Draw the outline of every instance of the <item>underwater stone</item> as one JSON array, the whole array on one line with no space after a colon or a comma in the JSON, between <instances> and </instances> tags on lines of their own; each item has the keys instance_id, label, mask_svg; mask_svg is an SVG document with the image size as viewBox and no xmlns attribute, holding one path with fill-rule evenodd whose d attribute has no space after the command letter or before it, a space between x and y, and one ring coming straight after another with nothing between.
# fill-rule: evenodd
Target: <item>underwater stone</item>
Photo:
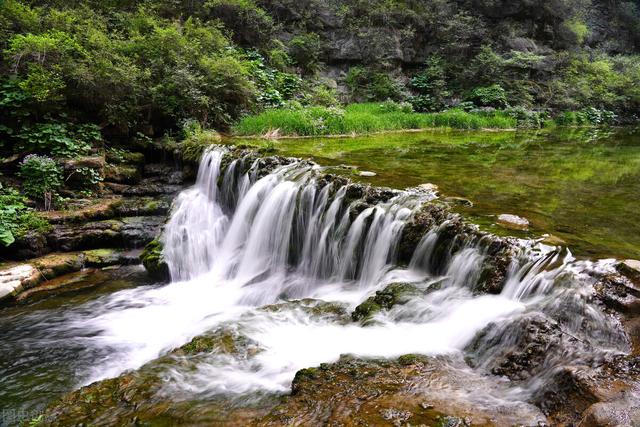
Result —
<instances>
[{"instance_id":1,"label":"underwater stone","mask_svg":"<svg viewBox=\"0 0 640 427\"><path fill-rule=\"evenodd\" d=\"M502 214L498 216L498 224L503 226L507 228L519 230L526 230L529 226L529 221L525 218L516 215L508 214Z\"/></svg>"}]
</instances>

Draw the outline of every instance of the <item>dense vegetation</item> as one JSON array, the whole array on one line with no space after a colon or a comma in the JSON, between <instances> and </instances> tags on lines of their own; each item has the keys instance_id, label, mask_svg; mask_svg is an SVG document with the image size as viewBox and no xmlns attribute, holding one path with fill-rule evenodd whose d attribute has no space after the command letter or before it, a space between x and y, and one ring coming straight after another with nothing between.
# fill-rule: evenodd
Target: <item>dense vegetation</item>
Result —
<instances>
[{"instance_id":1,"label":"dense vegetation","mask_svg":"<svg viewBox=\"0 0 640 427\"><path fill-rule=\"evenodd\" d=\"M640 110L640 17L638 1L566 0L545 1L467 0L328 0L52 0L2 0L0 11L0 166L5 183L0 195L13 198L18 187L31 206L45 209L63 205L62 191L81 176L80 195L100 190L101 174L91 167L63 168L67 159L123 153L138 151L153 140L172 148L177 140L187 139L186 147L218 138L210 129L250 134L279 128L283 133L314 134L365 132L413 127L446 126L469 128L539 127L551 117L563 125L634 123Z\"/></svg>"}]
</instances>

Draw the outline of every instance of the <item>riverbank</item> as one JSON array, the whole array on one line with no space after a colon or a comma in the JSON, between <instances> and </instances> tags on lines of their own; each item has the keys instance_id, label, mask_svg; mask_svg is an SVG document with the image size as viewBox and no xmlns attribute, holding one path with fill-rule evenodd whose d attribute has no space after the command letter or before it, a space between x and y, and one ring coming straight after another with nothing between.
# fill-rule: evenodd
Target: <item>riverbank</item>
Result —
<instances>
[{"instance_id":1,"label":"riverbank","mask_svg":"<svg viewBox=\"0 0 640 427\"><path fill-rule=\"evenodd\" d=\"M503 111L494 110L490 111L467 112L455 109L434 113L414 113L408 105L390 102L383 103L362 103L350 104L343 108L318 106L293 109L270 109L259 114L243 118L233 128L234 134L241 136L257 135L300 136L327 136L361 134L369 134L387 131L418 130L431 128L478 129L515 129L518 124L517 118Z\"/></svg>"},{"instance_id":2,"label":"riverbank","mask_svg":"<svg viewBox=\"0 0 640 427\"><path fill-rule=\"evenodd\" d=\"M270 139L316 137L320 136L333 138L346 136L371 135L392 132L418 132L423 130L444 129L495 131L511 131L519 129L543 129L557 126L566 127L595 127L604 125L609 126L614 124L601 112L595 109L575 112L562 112L552 119L547 113L522 109L483 109L465 110L457 108L431 113L415 112L409 104L387 101L379 103L354 103L343 107L303 106L288 108L268 109L260 113L242 118L232 128L232 134L236 136L265 138Z\"/></svg>"}]
</instances>

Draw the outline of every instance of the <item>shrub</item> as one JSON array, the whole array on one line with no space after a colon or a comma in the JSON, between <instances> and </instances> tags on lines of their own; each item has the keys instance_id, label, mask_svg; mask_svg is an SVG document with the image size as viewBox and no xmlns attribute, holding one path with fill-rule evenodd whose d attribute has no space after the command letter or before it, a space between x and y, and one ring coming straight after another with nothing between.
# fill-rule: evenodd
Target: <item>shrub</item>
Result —
<instances>
[{"instance_id":1,"label":"shrub","mask_svg":"<svg viewBox=\"0 0 640 427\"><path fill-rule=\"evenodd\" d=\"M450 94L447 88L446 76L442 59L437 56L432 56L425 62L425 69L411 79L411 87L418 95L409 99L412 104L415 111L423 112L436 111L441 110L444 106L446 99Z\"/></svg>"},{"instance_id":2,"label":"shrub","mask_svg":"<svg viewBox=\"0 0 640 427\"><path fill-rule=\"evenodd\" d=\"M472 90L466 98L467 101L472 102L477 106L482 107L491 107L501 109L505 109L508 105L506 92L499 84L495 84L485 87L477 87Z\"/></svg>"},{"instance_id":3,"label":"shrub","mask_svg":"<svg viewBox=\"0 0 640 427\"><path fill-rule=\"evenodd\" d=\"M34 125L23 127L17 135L19 142L16 147L19 151L32 151L49 154L58 157L74 157L88 153L93 145L102 139L100 131L98 127L94 125L86 125L74 126L69 124L54 122L48 123L38 123Z\"/></svg>"},{"instance_id":4,"label":"shrub","mask_svg":"<svg viewBox=\"0 0 640 427\"><path fill-rule=\"evenodd\" d=\"M617 116L614 112L606 110L601 110L593 107L589 107L579 111L567 111L560 114L555 118L555 122L560 125L569 126L588 126L611 125L616 124Z\"/></svg>"},{"instance_id":5,"label":"shrub","mask_svg":"<svg viewBox=\"0 0 640 427\"><path fill-rule=\"evenodd\" d=\"M57 191L63 184L61 168L49 157L32 154L25 157L20 164L20 169L18 175L23 179L22 188L24 194L29 197L38 202L42 202L45 210L51 209L51 202Z\"/></svg>"},{"instance_id":6,"label":"shrub","mask_svg":"<svg viewBox=\"0 0 640 427\"><path fill-rule=\"evenodd\" d=\"M47 230L51 227L48 222L27 206L25 198L12 188L3 188L0 185L0 244L6 247L10 245L18 238L30 231L38 231L42 232Z\"/></svg>"},{"instance_id":7,"label":"shrub","mask_svg":"<svg viewBox=\"0 0 640 427\"><path fill-rule=\"evenodd\" d=\"M338 96L336 89L322 82L318 83L312 84L310 88L306 90L302 99L305 104L312 105L330 107L339 105Z\"/></svg>"},{"instance_id":8,"label":"shrub","mask_svg":"<svg viewBox=\"0 0 640 427\"><path fill-rule=\"evenodd\" d=\"M320 64L320 57L322 50L322 43L319 35L315 33L305 33L292 38L289 45L289 53L291 57L300 68L304 74L312 74L319 70Z\"/></svg>"},{"instance_id":9,"label":"shrub","mask_svg":"<svg viewBox=\"0 0 640 427\"><path fill-rule=\"evenodd\" d=\"M388 99L397 100L403 98L403 93L401 85L397 82L388 74L384 72L360 66L356 66L350 68L345 79L345 83L349 89L352 99L359 101L383 101Z\"/></svg>"}]
</instances>

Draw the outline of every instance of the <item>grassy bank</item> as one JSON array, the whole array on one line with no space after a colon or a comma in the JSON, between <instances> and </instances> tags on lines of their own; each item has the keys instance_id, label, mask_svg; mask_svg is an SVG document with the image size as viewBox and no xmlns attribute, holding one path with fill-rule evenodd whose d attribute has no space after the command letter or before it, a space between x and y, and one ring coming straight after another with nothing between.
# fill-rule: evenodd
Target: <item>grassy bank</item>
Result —
<instances>
[{"instance_id":1,"label":"grassy bank","mask_svg":"<svg viewBox=\"0 0 640 427\"><path fill-rule=\"evenodd\" d=\"M508 129L517 127L517 120L503 111L477 112L470 113L460 110L451 110L435 113L418 113L405 110L401 106L382 103L361 103L348 105L345 109L320 107L310 107L298 109L277 109L267 110L257 115L245 117L233 129L236 135L261 135L276 129L283 135L307 136L345 134L360 134L394 130L440 128L469 129Z\"/></svg>"}]
</instances>

